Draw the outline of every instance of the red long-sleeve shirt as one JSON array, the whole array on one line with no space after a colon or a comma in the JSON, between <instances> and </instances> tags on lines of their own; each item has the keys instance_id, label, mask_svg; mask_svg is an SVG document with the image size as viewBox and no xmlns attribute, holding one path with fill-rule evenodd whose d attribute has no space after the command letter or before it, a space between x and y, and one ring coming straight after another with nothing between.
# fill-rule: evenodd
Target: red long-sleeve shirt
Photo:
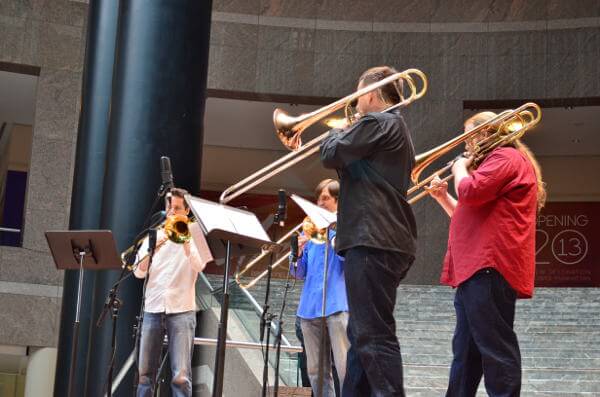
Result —
<instances>
[{"instance_id":1,"label":"red long-sleeve shirt","mask_svg":"<svg viewBox=\"0 0 600 397\"><path fill-rule=\"evenodd\" d=\"M470 176L462 179L458 187L458 202L451 219L447 251L441 278L441 283L456 287L468 279L477 271L489 267L496 269L507 281L516 292L519 298L529 298L533 296L535 265L535 230L537 206L537 179L532 165L525 155L513 147L502 147L493 151Z\"/></svg>"}]
</instances>

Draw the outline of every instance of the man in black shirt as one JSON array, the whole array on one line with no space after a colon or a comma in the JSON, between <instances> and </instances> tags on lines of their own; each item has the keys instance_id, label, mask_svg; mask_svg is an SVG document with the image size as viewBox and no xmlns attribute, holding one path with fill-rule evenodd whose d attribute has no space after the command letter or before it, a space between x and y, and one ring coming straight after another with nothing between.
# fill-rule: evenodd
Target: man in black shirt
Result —
<instances>
[{"instance_id":1,"label":"man in black shirt","mask_svg":"<svg viewBox=\"0 0 600 397\"><path fill-rule=\"evenodd\" d=\"M413 212L406 199L410 173L414 165L415 154L407 126L398 111L383 112L399 100L400 86L392 83L359 97L356 110L363 116L352 125L343 129L333 129L321 145L321 159L325 167L336 169L340 177L336 250L345 257L345 277L349 308L348 333L351 345L347 361L347 374L343 388L345 397L374 396L404 396L401 351L395 332L394 308L397 288L412 264L416 248L416 226ZM397 72L392 68L385 66L368 69L359 79L358 90Z\"/></svg>"}]
</instances>

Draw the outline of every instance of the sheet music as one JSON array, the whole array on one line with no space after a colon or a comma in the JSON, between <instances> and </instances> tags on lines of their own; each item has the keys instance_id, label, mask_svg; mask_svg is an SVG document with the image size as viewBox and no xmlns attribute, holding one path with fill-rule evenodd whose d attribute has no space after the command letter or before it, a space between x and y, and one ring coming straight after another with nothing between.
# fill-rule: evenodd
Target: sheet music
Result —
<instances>
[{"instance_id":1,"label":"sheet music","mask_svg":"<svg viewBox=\"0 0 600 397\"><path fill-rule=\"evenodd\" d=\"M207 234L212 230L219 229L231 231L235 231L235 227L231 222L224 209L219 204L206 200L198 199L191 196L189 201L194 213L197 217L201 215L201 223L204 227Z\"/></svg>"},{"instance_id":2,"label":"sheet music","mask_svg":"<svg viewBox=\"0 0 600 397\"><path fill-rule=\"evenodd\" d=\"M229 207L227 210L227 214L235 230L239 234L241 234L259 239L271 241L262 226L256 215L250 212L244 211Z\"/></svg>"},{"instance_id":3,"label":"sheet music","mask_svg":"<svg viewBox=\"0 0 600 397\"><path fill-rule=\"evenodd\" d=\"M209 263L214 261L214 258L211 252L207 242L206 238L202 232L200 225L196 222L194 222L189 225L189 230L192 237L192 241L196 247L202 262L204 266Z\"/></svg>"},{"instance_id":4,"label":"sheet music","mask_svg":"<svg viewBox=\"0 0 600 397\"><path fill-rule=\"evenodd\" d=\"M204 228L207 235L214 230L220 230L242 235L261 240L270 241L270 239L260 223L256 215L251 212L243 210L191 196L186 196L191 207L198 220Z\"/></svg>"},{"instance_id":5,"label":"sheet music","mask_svg":"<svg viewBox=\"0 0 600 397\"><path fill-rule=\"evenodd\" d=\"M321 229L325 228L329 226L333 223L337 221L337 215L334 213L322 208L307 200L292 193L291 197L302 209L310 218L317 228Z\"/></svg>"}]
</instances>

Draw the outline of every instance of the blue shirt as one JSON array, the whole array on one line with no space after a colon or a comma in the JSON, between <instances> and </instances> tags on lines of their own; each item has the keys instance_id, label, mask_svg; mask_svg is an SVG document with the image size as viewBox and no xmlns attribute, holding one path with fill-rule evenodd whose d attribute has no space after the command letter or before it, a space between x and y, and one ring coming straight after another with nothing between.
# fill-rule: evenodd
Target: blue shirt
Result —
<instances>
[{"instance_id":1,"label":"blue shirt","mask_svg":"<svg viewBox=\"0 0 600 397\"><path fill-rule=\"evenodd\" d=\"M309 319L320 318L322 315L322 291L324 274L325 244L316 244L309 240L304 247L302 256L298 259L297 268L295 272L293 267L290 268L290 273L296 278L305 280L298 308L297 315L304 319ZM330 246L328 256L328 272L326 306L325 315L328 316L343 311L348 311L346 288L344 278L344 259L336 254L334 249ZM335 231L330 230L329 234L330 242L335 235Z\"/></svg>"}]
</instances>

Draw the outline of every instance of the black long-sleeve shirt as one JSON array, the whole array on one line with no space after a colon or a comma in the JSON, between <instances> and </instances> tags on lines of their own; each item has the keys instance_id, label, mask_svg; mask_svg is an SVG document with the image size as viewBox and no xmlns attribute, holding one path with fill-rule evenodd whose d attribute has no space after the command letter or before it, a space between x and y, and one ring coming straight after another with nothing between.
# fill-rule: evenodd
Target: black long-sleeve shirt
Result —
<instances>
[{"instance_id":1,"label":"black long-sleeve shirt","mask_svg":"<svg viewBox=\"0 0 600 397\"><path fill-rule=\"evenodd\" d=\"M333 129L321 145L321 159L324 167L336 169L340 178L340 192L338 206L337 234L336 249L342 255L346 249L361 246L400 252L415 256L417 230L413 212L406 200L406 193L410 183L410 173L414 165L415 153L407 126L398 111L384 113L369 113L347 129Z\"/></svg>"}]
</instances>

